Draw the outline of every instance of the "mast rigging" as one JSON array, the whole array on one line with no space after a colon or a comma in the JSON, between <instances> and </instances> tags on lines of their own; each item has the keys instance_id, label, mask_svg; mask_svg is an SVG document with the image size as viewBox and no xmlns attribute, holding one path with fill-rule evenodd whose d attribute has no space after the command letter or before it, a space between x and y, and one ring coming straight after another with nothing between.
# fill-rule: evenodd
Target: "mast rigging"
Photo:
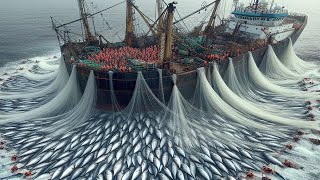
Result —
<instances>
[{"instance_id":1,"label":"mast rigging","mask_svg":"<svg viewBox=\"0 0 320 180\"><path fill-rule=\"evenodd\" d=\"M91 42L89 41L93 41L96 40L95 36L93 36L90 30L90 28L88 20L88 15L85 8L84 4L84 0L78 0L78 4L80 13L80 16L82 20L84 31L85 34L84 35L85 40Z\"/></svg>"},{"instance_id":2,"label":"mast rigging","mask_svg":"<svg viewBox=\"0 0 320 180\"><path fill-rule=\"evenodd\" d=\"M203 43L204 41L204 46L207 47L209 39L209 37L211 33L215 26L215 20L217 16L217 11L220 4L221 0L216 0L215 3L214 9L211 16L207 26L206 27L204 31L204 36Z\"/></svg>"}]
</instances>

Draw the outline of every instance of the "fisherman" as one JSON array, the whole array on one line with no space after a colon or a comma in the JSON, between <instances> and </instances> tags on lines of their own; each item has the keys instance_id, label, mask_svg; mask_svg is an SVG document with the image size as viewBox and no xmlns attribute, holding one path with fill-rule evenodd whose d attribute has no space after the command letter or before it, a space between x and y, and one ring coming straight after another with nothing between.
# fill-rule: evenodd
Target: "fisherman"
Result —
<instances>
[{"instance_id":1,"label":"fisherman","mask_svg":"<svg viewBox=\"0 0 320 180\"><path fill-rule=\"evenodd\" d=\"M307 105L311 105L311 100L310 102L309 100L304 103Z\"/></svg>"},{"instance_id":2,"label":"fisherman","mask_svg":"<svg viewBox=\"0 0 320 180\"><path fill-rule=\"evenodd\" d=\"M11 171L12 173L16 173L18 170L18 169L17 165L13 165L15 166L11 167Z\"/></svg>"},{"instance_id":3,"label":"fisherman","mask_svg":"<svg viewBox=\"0 0 320 180\"><path fill-rule=\"evenodd\" d=\"M247 171L246 178L249 179L253 179L255 176L253 172L249 171L248 173Z\"/></svg>"},{"instance_id":4,"label":"fisherman","mask_svg":"<svg viewBox=\"0 0 320 180\"><path fill-rule=\"evenodd\" d=\"M300 140L300 136L297 135L293 136L293 138L294 142L298 142Z\"/></svg>"},{"instance_id":5,"label":"fisherman","mask_svg":"<svg viewBox=\"0 0 320 180\"><path fill-rule=\"evenodd\" d=\"M273 170L271 168L267 166L263 166L263 173L268 174L273 174Z\"/></svg>"},{"instance_id":6,"label":"fisherman","mask_svg":"<svg viewBox=\"0 0 320 180\"><path fill-rule=\"evenodd\" d=\"M313 138L309 138L309 141L316 145L320 145L320 140L318 139Z\"/></svg>"},{"instance_id":7,"label":"fisherman","mask_svg":"<svg viewBox=\"0 0 320 180\"><path fill-rule=\"evenodd\" d=\"M311 113L306 116L310 118L315 118L315 115Z\"/></svg>"},{"instance_id":8,"label":"fisherman","mask_svg":"<svg viewBox=\"0 0 320 180\"><path fill-rule=\"evenodd\" d=\"M286 159L285 160L283 163L283 165L285 165L287 167L291 168L298 169L298 166L290 161Z\"/></svg>"},{"instance_id":9,"label":"fisherman","mask_svg":"<svg viewBox=\"0 0 320 180\"><path fill-rule=\"evenodd\" d=\"M29 177L33 175L31 171L28 171L23 174L27 177Z\"/></svg>"},{"instance_id":10,"label":"fisherman","mask_svg":"<svg viewBox=\"0 0 320 180\"><path fill-rule=\"evenodd\" d=\"M12 161L17 161L17 155L13 155L11 158Z\"/></svg>"},{"instance_id":11,"label":"fisherman","mask_svg":"<svg viewBox=\"0 0 320 180\"><path fill-rule=\"evenodd\" d=\"M298 135L300 136L306 134L300 129L298 129L297 132Z\"/></svg>"},{"instance_id":12,"label":"fisherman","mask_svg":"<svg viewBox=\"0 0 320 180\"><path fill-rule=\"evenodd\" d=\"M292 150L293 148L292 144L287 144L286 147L286 149Z\"/></svg>"}]
</instances>

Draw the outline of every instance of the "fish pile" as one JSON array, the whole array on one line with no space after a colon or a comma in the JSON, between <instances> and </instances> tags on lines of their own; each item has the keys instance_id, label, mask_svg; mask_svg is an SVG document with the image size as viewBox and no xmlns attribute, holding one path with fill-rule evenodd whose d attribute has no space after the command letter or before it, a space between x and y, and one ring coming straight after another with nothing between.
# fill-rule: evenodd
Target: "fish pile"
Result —
<instances>
[{"instance_id":1,"label":"fish pile","mask_svg":"<svg viewBox=\"0 0 320 180\"><path fill-rule=\"evenodd\" d=\"M23 169L27 169L33 173L35 178L44 174L50 174L52 179L62 179L66 178L75 179L79 178L88 179L111 179L115 178L120 179L153 179L157 178L164 179L219 179L223 176L233 180L240 172L261 171L259 164L266 165L270 163L283 167L282 161L262 151L274 151L271 149L281 149L286 148L278 143L272 143L281 141L281 138L270 135L263 135L258 133L242 130L247 135L248 139L258 142L266 141L272 147L268 150L245 148L232 144L223 144L217 139L214 144L209 144L204 141L200 141L201 147L198 152L192 153L186 152L174 142L176 141L169 132L158 128L156 119L141 114L134 118L123 122L121 116L115 117L111 114L102 113L96 116L82 126L67 134L56 138L50 138L37 132L41 130L41 126L47 124L42 122L13 124L2 128L1 132L11 142L6 145L15 149L19 149L18 156L18 162L23 165L16 168ZM234 129L231 125L224 128L227 130L234 131ZM6 178L21 176L20 174L14 174ZM14 167L14 162L10 164Z\"/></svg>"}]
</instances>

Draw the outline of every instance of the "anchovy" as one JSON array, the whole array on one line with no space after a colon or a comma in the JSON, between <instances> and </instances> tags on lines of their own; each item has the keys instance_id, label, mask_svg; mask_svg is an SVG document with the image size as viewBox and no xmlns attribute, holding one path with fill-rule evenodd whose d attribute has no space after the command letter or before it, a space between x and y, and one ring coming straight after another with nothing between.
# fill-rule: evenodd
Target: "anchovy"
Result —
<instances>
[{"instance_id":1,"label":"anchovy","mask_svg":"<svg viewBox=\"0 0 320 180\"><path fill-rule=\"evenodd\" d=\"M76 166L72 165L70 166L66 169L65 169L60 178L61 179L62 179L69 176L73 171L74 171L75 167Z\"/></svg>"},{"instance_id":2,"label":"anchovy","mask_svg":"<svg viewBox=\"0 0 320 180\"><path fill-rule=\"evenodd\" d=\"M163 170L166 175L167 176L172 179L173 179L173 177L171 171L166 167L164 167Z\"/></svg>"},{"instance_id":3,"label":"anchovy","mask_svg":"<svg viewBox=\"0 0 320 180\"><path fill-rule=\"evenodd\" d=\"M210 178L208 174L204 169L202 166L198 165L197 168L198 171L201 176L206 180L210 180Z\"/></svg>"},{"instance_id":4,"label":"anchovy","mask_svg":"<svg viewBox=\"0 0 320 180\"><path fill-rule=\"evenodd\" d=\"M228 170L221 162L217 161L215 162L216 164L219 168L220 169L226 173L229 174L229 171Z\"/></svg>"},{"instance_id":5,"label":"anchovy","mask_svg":"<svg viewBox=\"0 0 320 180\"><path fill-rule=\"evenodd\" d=\"M226 166L227 167L235 172L237 171L237 170L232 162L228 159L225 159L224 157L223 162Z\"/></svg>"},{"instance_id":6,"label":"anchovy","mask_svg":"<svg viewBox=\"0 0 320 180\"><path fill-rule=\"evenodd\" d=\"M122 167L122 161L120 160L118 161L117 161L113 168L113 174L115 175L120 172L120 171Z\"/></svg>"},{"instance_id":7,"label":"anchovy","mask_svg":"<svg viewBox=\"0 0 320 180\"><path fill-rule=\"evenodd\" d=\"M84 172L84 169L82 168L78 168L80 169L76 169L73 174L72 173L71 179L76 179L81 176Z\"/></svg>"},{"instance_id":8,"label":"anchovy","mask_svg":"<svg viewBox=\"0 0 320 180\"><path fill-rule=\"evenodd\" d=\"M262 153L266 160L273 164L275 164L281 167L285 167L284 166L279 160L272 156L265 153Z\"/></svg>"},{"instance_id":9,"label":"anchovy","mask_svg":"<svg viewBox=\"0 0 320 180\"><path fill-rule=\"evenodd\" d=\"M97 165L98 164L95 163L91 164L88 168L87 167L86 174L94 170L97 166Z\"/></svg>"},{"instance_id":10,"label":"anchovy","mask_svg":"<svg viewBox=\"0 0 320 180\"><path fill-rule=\"evenodd\" d=\"M57 169L53 174L51 178L51 179L55 179L59 177L61 175L62 171L62 167L61 167Z\"/></svg>"},{"instance_id":11,"label":"anchovy","mask_svg":"<svg viewBox=\"0 0 320 180\"><path fill-rule=\"evenodd\" d=\"M132 180L136 179L140 176L142 172L141 171L141 167L139 166L140 167L136 168L132 175L132 179L131 177Z\"/></svg>"}]
</instances>

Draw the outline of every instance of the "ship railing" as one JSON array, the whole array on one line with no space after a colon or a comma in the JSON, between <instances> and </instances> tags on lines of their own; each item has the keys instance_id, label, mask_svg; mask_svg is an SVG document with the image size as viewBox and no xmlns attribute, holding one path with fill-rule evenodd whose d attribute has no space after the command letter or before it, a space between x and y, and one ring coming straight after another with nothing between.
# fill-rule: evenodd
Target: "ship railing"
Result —
<instances>
[{"instance_id":1,"label":"ship railing","mask_svg":"<svg viewBox=\"0 0 320 180\"><path fill-rule=\"evenodd\" d=\"M306 17L307 15L299 13L291 13L293 12L289 13L289 16L298 17Z\"/></svg>"},{"instance_id":2,"label":"ship railing","mask_svg":"<svg viewBox=\"0 0 320 180\"><path fill-rule=\"evenodd\" d=\"M288 10L270 10L266 9L260 10L262 9L258 10L257 10L249 8L237 8L234 10L246 13L250 13L265 14L283 14L288 13Z\"/></svg>"}]
</instances>

